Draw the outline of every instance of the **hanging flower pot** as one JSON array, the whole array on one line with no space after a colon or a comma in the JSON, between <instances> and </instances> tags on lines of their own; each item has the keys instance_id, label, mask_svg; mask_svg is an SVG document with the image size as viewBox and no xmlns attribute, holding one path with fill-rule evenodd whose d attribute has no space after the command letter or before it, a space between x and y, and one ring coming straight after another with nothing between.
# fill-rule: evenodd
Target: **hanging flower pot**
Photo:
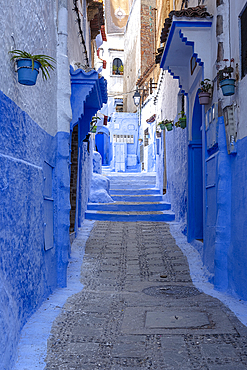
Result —
<instances>
[{"instance_id":1,"label":"hanging flower pot","mask_svg":"<svg viewBox=\"0 0 247 370\"><path fill-rule=\"evenodd\" d=\"M28 85L30 86L35 85L38 73L39 73L39 67L41 70L43 79L46 80L50 77L49 70L54 70L55 66L51 63L56 63L55 59L49 56L41 54L37 55L33 55L25 51L21 50L13 50L8 53L12 55L11 60L16 61L17 65L18 78L18 82L24 85Z\"/></svg>"},{"instance_id":2,"label":"hanging flower pot","mask_svg":"<svg viewBox=\"0 0 247 370\"><path fill-rule=\"evenodd\" d=\"M165 125L165 126L167 130L168 131L172 131L173 127L173 124L172 123L168 123L166 124Z\"/></svg>"},{"instance_id":3,"label":"hanging flower pot","mask_svg":"<svg viewBox=\"0 0 247 370\"><path fill-rule=\"evenodd\" d=\"M186 126L187 119L184 111L182 111L179 113L179 117L180 116L178 120L175 124L176 127L179 127L183 129L187 127Z\"/></svg>"},{"instance_id":4,"label":"hanging flower pot","mask_svg":"<svg viewBox=\"0 0 247 370\"><path fill-rule=\"evenodd\" d=\"M20 84L27 85L31 86L36 84L37 77L39 73L39 69L41 65L38 61L34 61L34 66L32 69L32 60L30 59L20 59L18 60L17 61L17 65L18 81Z\"/></svg>"},{"instance_id":5,"label":"hanging flower pot","mask_svg":"<svg viewBox=\"0 0 247 370\"><path fill-rule=\"evenodd\" d=\"M161 129L161 130L165 130L166 126L165 124L161 122L160 124L159 122L159 125Z\"/></svg>"},{"instance_id":6,"label":"hanging flower pot","mask_svg":"<svg viewBox=\"0 0 247 370\"><path fill-rule=\"evenodd\" d=\"M179 120L179 126L183 129L187 128L186 127L186 117L180 117Z\"/></svg>"},{"instance_id":7,"label":"hanging flower pot","mask_svg":"<svg viewBox=\"0 0 247 370\"><path fill-rule=\"evenodd\" d=\"M222 90L222 92L224 96L230 96L235 94L235 79L229 78L231 79L225 79L221 81L220 82L219 84Z\"/></svg>"},{"instance_id":8,"label":"hanging flower pot","mask_svg":"<svg viewBox=\"0 0 247 370\"><path fill-rule=\"evenodd\" d=\"M199 96L199 101L200 105L208 105L209 103L210 97L210 93L206 92L201 92L197 95Z\"/></svg>"},{"instance_id":9,"label":"hanging flower pot","mask_svg":"<svg viewBox=\"0 0 247 370\"><path fill-rule=\"evenodd\" d=\"M173 128L173 121L171 120L167 120L167 119L162 121L157 125L159 126L161 130L165 130L166 129L167 131L171 131Z\"/></svg>"},{"instance_id":10,"label":"hanging flower pot","mask_svg":"<svg viewBox=\"0 0 247 370\"><path fill-rule=\"evenodd\" d=\"M207 78L205 78L202 82L201 80L199 91L198 89L199 103L202 105L207 105L209 104L209 100L211 95L210 93L212 88L211 81Z\"/></svg>"},{"instance_id":11,"label":"hanging flower pot","mask_svg":"<svg viewBox=\"0 0 247 370\"><path fill-rule=\"evenodd\" d=\"M232 66L231 65L232 61L233 63L234 61L233 57L230 61L230 65L228 66L227 67L227 63L224 68L218 71L217 75L219 82L219 84L222 90L223 95L226 96L230 96L234 94L235 92L235 79L231 78L234 70ZM229 60L228 59L224 59L225 63Z\"/></svg>"}]
</instances>

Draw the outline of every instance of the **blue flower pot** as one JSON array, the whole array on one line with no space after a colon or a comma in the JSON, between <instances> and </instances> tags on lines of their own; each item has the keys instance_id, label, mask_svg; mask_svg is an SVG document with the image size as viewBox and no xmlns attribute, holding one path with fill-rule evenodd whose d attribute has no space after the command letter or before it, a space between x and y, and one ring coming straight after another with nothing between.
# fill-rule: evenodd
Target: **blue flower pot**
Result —
<instances>
[{"instance_id":1,"label":"blue flower pot","mask_svg":"<svg viewBox=\"0 0 247 370\"><path fill-rule=\"evenodd\" d=\"M160 125L159 125L161 129L161 130L165 130L166 127L164 123L160 123Z\"/></svg>"},{"instance_id":2,"label":"blue flower pot","mask_svg":"<svg viewBox=\"0 0 247 370\"><path fill-rule=\"evenodd\" d=\"M183 129L187 128L186 127L186 120L187 122L186 117L182 117L180 118L179 119L179 126Z\"/></svg>"},{"instance_id":3,"label":"blue flower pot","mask_svg":"<svg viewBox=\"0 0 247 370\"><path fill-rule=\"evenodd\" d=\"M38 61L34 61L34 68L32 71L32 60L30 59L20 59L16 61L18 62L17 63L18 81L20 84L27 85L31 86L36 84L37 77L39 72L39 69L41 65Z\"/></svg>"},{"instance_id":4,"label":"blue flower pot","mask_svg":"<svg viewBox=\"0 0 247 370\"><path fill-rule=\"evenodd\" d=\"M221 81L219 83L222 90L223 95L226 96L230 96L234 94L235 92L235 79L225 79Z\"/></svg>"}]
</instances>

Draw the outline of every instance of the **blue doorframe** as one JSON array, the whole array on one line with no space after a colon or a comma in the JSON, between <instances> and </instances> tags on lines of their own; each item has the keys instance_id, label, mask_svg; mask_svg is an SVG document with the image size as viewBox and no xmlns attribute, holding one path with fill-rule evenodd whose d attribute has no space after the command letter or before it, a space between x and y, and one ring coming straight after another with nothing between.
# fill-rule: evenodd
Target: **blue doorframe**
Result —
<instances>
[{"instance_id":1,"label":"blue doorframe","mask_svg":"<svg viewBox=\"0 0 247 370\"><path fill-rule=\"evenodd\" d=\"M203 170L202 147L202 133L201 129L202 123L202 108L199 102L198 94L195 100L192 118L192 141L189 142L188 151L188 221L187 219L188 226L188 240L189 242L195 239L203 239Z\"/></svg>"}]
</instances>

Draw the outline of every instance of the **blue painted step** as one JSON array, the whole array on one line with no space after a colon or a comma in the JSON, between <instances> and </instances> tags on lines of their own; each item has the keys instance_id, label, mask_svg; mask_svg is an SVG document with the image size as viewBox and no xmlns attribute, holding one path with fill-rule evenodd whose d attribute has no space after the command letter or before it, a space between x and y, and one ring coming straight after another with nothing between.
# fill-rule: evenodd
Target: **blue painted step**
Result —
<instances>
[{"instance_id":1,"label":"blue painted step","mask_svg":"<svg viewBox=\"0 0 247 370\"><path fill-rule=\"evenodd\" d=\"M173 221L175 220L175 216L171 209L170 203L163 202L163 197L160 193L159 189L156 188L156 177L154 173L119 174L113 173L106 176L110 179L110 194L114 202L105 204L101 203L89 203L85 216L86 219L108 221L134 222L141 221L166 222Z\"/></svg>"},{"instance_id":2,"label":"blue painted step","mask_svg":"<svg viewBox=\"0 0 247 370\"><path fill-rule=\"evenodd\" d=\"M170 203L164 202L154 203L129 203L125 202L127 203L88 203L87 210L108 211L115 211L119 212L120 211L131 212L146 211L144 212L170 210L171 206Z\"/></svg>"},{"instance_id":3,"label":"blue painted step","mask_svg":"<svg viewBox=\"0 0 247 370\"><path fill-rule=\"evenodd\" d=\"M160 195L160 193L159 189L154 188L144 189L122 189L110 188L110 195L153 195L157 194Z\"/></svg>"},{"instance_id":4,"label":"blue painted step","mask_svg":"<svg viewBox=\"0 0 247 370\"><path fill-rule=\"evenodd\" d=\"M159 202L163 200L163 197L160 195L111 195L112 199L115 201L135 202Z\"/></svg>"},{"instance_id":5,"label":"blue painted step","mask_svg":"<svg viewBox=\"0 0 247 370\"><path fill-rule=\"evenodd\" d=\"M121 212L114 212L110 213L108 212L102 213L104 212L90 211L86 211L85 216L86 219L94 220L107 221L130 222L146 221L161 222L168 222L173 221L175 220L175 216L173 212L169 211L159 212L154 213L142 212L142 214L134 212L125 212L127 213Z\"/></svg>"}]
</instances>

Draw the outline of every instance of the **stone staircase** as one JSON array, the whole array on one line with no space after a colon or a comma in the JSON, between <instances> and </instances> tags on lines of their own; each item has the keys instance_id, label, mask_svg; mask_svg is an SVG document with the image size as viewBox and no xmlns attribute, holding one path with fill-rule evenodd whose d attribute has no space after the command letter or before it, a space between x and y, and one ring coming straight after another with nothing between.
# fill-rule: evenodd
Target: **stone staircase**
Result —
<instances>
[{"instance_id":1,"label":"stone staircase","mask_svg":"<svg viewBox=\"0 0 247 370\"><path fill-rule=\"evenodd\" d=\"M133 221L154 221L156 222L161 221L165 222L174 221L175 217L174 213L172 212L170 203L164 202L162 196L157 188L155 188L156 181L156 177L154 173L134 173L125 173L121 174L117 173L107 173L107 176L110 180L110 194L115 203L88 203L87 212L86 210L85 219L107 221Z\"/></svg>"}]
</instances>

